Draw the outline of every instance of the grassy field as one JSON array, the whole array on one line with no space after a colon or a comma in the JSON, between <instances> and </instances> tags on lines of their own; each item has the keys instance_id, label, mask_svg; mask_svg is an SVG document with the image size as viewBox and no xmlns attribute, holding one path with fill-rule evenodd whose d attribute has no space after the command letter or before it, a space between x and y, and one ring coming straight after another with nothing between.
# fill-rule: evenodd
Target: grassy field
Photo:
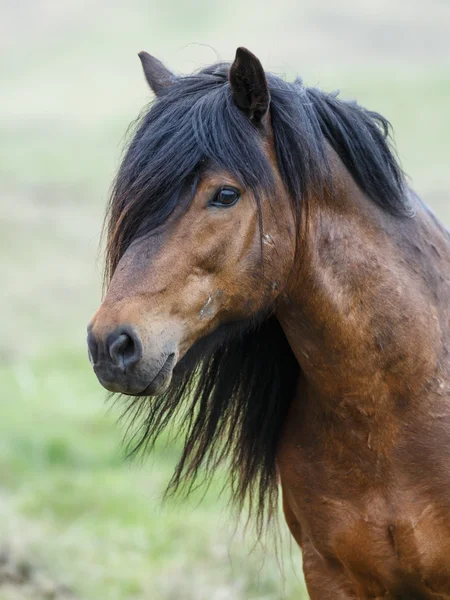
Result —
<instances>
[{"instance_id":1,"label":"grassy field","mask_svg":"<svg viewBox=\"0 0 450 600\"><path fill-rule=\"evenodd\" d=\"M95 600L299 600L307 597L302 583L300 554L283 531L278 561L272 534L256 547L251 530L245 536L221 491L224 474L220 472L203 499L202 489L187 500L161 501L182 441L163 439L145 464L129 464L121 448L122 426L116 423L118 412L104 403L104 394L91 371L85 348L85 326L100 299L101 265L98 250L101 221L110 182L116 169L125 128L149 99L136 54L144 47L168 61L177 71L188 71L217 59L212 45L223 58L231 58L236 46L244 43L260 55L267 67L291 77L299 73L310 84L341 91L389 117L394 126L399 154L415 188L446 222L450 223L450 7L438 1L429 15L418 0L410 3L406 14L400 2L360 2L345 0L337 14L310 0L299 4L285 0L263 10L253 0L238 8L233 2L220 6L199 2L158 6L138 0L128 5L103 1L27 2L0 4L0 250L2 278L0 356L0 600L62 599Z\"/></svg>"},{"instance_id":2,"label":"grassy field","mask_svg":"<svg viewBox=\"0 0 450 600\"><path fill-rule=\"evenodd\" d=\"M112 414L106 414L97 385L87 372L84 356L60 354L3 369L1 373L5 400L0 427L0 466L2 514L0 533L6 564L0 566L0 598L8 598L5 573L9 573L17 593L18 583L25 598L64 597L64 589L72 590L76 598L103 599L174 599L281 598L282 579L270 544L267 552L261 545L253 549L251 535L245 541L226 509L226 498L217 499L220 489L220 476L204 498L201 489L187 501L173 500L163 505L161 498L180 445L163 439L146 466L126 463L119 447L120 434ZM302 597L301 575L296 579L288 566L289 578L285 589L290 597ZM285 543L283 553L286 564L290 561L290 547ZM293 551L292 556L298 564L298 551Z\"/></svg>"}]
</instances>

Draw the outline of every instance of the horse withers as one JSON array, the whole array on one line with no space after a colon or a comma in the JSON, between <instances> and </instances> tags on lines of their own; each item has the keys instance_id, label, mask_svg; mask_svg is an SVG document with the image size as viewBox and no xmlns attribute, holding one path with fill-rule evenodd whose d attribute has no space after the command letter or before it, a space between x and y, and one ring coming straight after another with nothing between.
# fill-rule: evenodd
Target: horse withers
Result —
<instances>
[{"instance_id":1,"label":"horse withers","mask_svg":"<svg viewBox=\"0 0 450 600\"><path fill-rule=\"evenodd\" d=\"M450 366L449 357L450 237L445 229L408 186L389 144L389 124L382 116L330 94L265 73L257 57L240 47L232 64L216 64L188 77L177 77L147 53L140 54L145 76L157 97L139 123L118 172L107 213L106 294L88 329L89 354L97 377L105 389L130 396L125 408L143 416L136 449L151 445L184 401L185 446L171 483L173 489L196 476L200 468L210 474L225 461L230 471L230 492L240 508L249 497L260 528L277 508L277 494L281 488L286 522L303 552L303 567L310 598L336 600L382 598L450 598Z\"/></svg>"}]
</instances>

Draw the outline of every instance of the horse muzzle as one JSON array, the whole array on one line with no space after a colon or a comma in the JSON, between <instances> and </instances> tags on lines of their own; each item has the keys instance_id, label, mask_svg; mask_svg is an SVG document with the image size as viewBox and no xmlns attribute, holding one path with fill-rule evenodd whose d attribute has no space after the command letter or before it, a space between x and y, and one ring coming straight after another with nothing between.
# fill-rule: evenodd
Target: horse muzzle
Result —
<instances>
[{"instance_id":1,"label":"horse muzzle","mask_svg":"<svg viewBox=\"0 0 450 600\"><path fill-rule=\"evenodd\" d=\"M108 391L136 396L148 396L160 394L167 390L172 378L173 369L177 358L176 344L166 343L161 348L161 344L156 344L152 351L148 348L149 344L144 344L136 330L131 325L121 325L110 331L97 330L92 323L88 327L87 342L90 362L99 381Z\"/></svg>"}]
</instances>

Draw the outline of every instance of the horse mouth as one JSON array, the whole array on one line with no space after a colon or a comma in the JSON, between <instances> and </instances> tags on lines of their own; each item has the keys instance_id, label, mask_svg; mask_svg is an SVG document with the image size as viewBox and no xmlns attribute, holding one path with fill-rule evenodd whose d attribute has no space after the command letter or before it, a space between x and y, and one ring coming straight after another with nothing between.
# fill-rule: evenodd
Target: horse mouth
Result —
<instances>
[{"instance_id":1,"label":"horse mouth","mask_svg":"<svg viewBox=\"0 0 450 600\"><path fill-rule=\"evenodd\" d=\"M162 365L149 383L145 381L145 377L144 373L134 372L123 372L102 361L98 362L93 368L100 382L109 392L122 394L129 396L154 396L162 393L166 391L170 384L176 360L176 352L167 354Z\"/></svg>"},{"instance_id":2,"label":"horse mouth","mask_svg":"<svg viewBox=\"0 0 450 600\"><path fill-rule=\"evenodd\" d=\"M171 352L168 356L160 369L153 379L141 392L129 394L135 396L151 396L160 394L167 390L172 379L172 375L176 359L175 353Z\"/></svg>"}]
</instances>

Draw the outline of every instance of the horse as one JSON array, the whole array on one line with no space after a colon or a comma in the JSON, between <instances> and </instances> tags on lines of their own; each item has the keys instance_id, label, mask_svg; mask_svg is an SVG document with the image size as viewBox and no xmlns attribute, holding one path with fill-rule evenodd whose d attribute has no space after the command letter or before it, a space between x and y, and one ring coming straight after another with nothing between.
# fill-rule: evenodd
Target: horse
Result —
<instances>
[{"instance_id":1,"label":"horse","mask_svg":"<svg viewBox=\"0 0 450 600\"><path fill-rule=\"evenodd\" d=\"M135 451L148 448L175 416L185 444L168 488L174 490L225 467L229 492L239 509L247 503L261 528L282 505L289 531L302 550L305 581L311 600L390 599L450 599L450 359L449 354L450 234L408 184L392 147L389 122L381 115L329 93L265 72L257 56L240 47L232 63L214 64L188 76L177 76L147 52L140 53L144 74L155 98L138 122L114 182L106 218L106 293L88 328L89 357L99 381L108 391L128 397L125 408L138 418L133 442Z\"/></svg>"}]
</instances>

